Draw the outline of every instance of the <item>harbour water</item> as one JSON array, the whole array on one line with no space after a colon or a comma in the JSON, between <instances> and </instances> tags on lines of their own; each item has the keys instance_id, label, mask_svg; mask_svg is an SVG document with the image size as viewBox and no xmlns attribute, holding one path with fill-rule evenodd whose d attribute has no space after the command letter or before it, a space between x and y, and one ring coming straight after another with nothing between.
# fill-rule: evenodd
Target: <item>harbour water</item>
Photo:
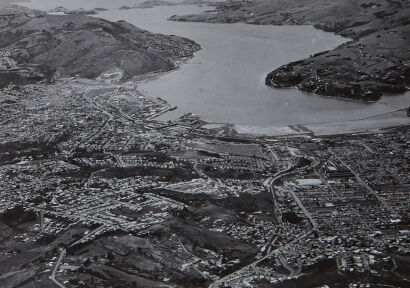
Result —
<instances>
[{"instance_id":1,"label":"harbour water","mask_svg":"<svg viewBox=\"0 0 410 288\"><path fill-rule=\"evenodd\" d=\"M63 6L70 9L80 8L89 9L100 7L110 9L95 16L113 21L124 20L140 28L158 33L172 34L189 38L200 44L202 48L194 57L178 69L155 79L139 84L139 89L148 96L159 97L178 107L175 111L162 115L163 120L175 118L185 113L190 112L197 114L207 121L218 123L237 123L247 125L265 127L295 124L307 124L360 119L396 110L410 105L410 93L389 97L384 97L381 102L369 104L303 93L295 89L273 89L264 85L264 79L267 73L283 64L305 58L312 54L331 49L347 41L343 37L317 30L311 26L264 26L241 24L215 24L166 21L172 15L192 14L211 9L213 7L192 5L164 6L147 9L118 10L122 5L130 6L143 0L124 0L120 1L100 0L89 1L75 0L34 0L23 5L43 10Z\"/></svg>"}]
</instances>

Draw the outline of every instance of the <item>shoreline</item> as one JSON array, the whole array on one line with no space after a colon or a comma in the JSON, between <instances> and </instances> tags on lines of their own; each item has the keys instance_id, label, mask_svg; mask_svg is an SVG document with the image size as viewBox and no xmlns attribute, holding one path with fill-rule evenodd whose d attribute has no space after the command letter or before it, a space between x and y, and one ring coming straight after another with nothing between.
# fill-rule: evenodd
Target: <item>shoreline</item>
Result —
<instances>
[{"instance_id":1,"label":"shoreline","mask_svg":"<svg viewBox=\"0 0 410 288\"><path fill-rule=\"evenodd\" d=\"M301 136L306 135L321 136L340 135L358 133L365 133L370 131L368 130L392 129L396 127L405 127L410 125L410 118L405 115L407 107L403 107L396 110L381 113L363 118L355 119L309 123L297 123L274 126L251 125L231 122L217 122L205 120L200 117L204 124L200 127L208 129L204 126L211 125L217 125L221 127L228 126L233 126L238 135L255 137L262 136ZM146 97L151 97L138 89L139 84L155 80L167 74L177 71L195 57L195 53L192 57L188 57L175 62L176 68L168 71L164 71L152 72L134 77L127 80L124 84L131 82L137 86L137 90ZM375 118L385 115L391 115L398 112L403 112L401 117L399 117L393 122L389 124L385 123L380 123L383 119L376 120ZM149 119L165 123L166 125L167 121L157 119L157 118L175 110L175 105L162 98L169 106L174 108L172 110L168 109L162 113ZM372 102L368 102L340 97L317 95L326 98L335 98L339 100L358 102L371 105L371 104L380 103L381 100ZM295 130L290 126L301 126L307 128L311 133L306 132L302 134L299 130ZM348 127L342 125L349 123L355 124ZM297 89L294 86L287 89ZM384 105L391 106L391 104L383 103ZM178 120L180 117L170 121ZM363 123L369 121L372 123ZM336 129L334 133L330 132ZM343 131L337 130L342 128ZM357 122L362 122L361 125Z\"/></svg>"},{"instance_id":2,"label":"shoreline","mask_svg":"<svg viewBox=\"0 0 410 288\"><path fill-rule=\"evenodd\" d=\"M232 136L255 138L260 137L320 137L366 133L377 132L382 132L387 129L392 129L410 126L410 117L407 116L406 108L400 108L395 110L357 119L342 120L330 122L304 123L293 123L289 124L264 126L243 124L231 122L217 122L205 120L198 116L203 123L199 128L210 130L217 130L222 131L223 128L229 127L234 134ZM155 99L151 96L146 94L138 88L139 84L145 82L161 77L165 73L169 73L175 70L169 71L165 71L140 75L138 81L133 79L116 83L109 83L93 79L77 78L75 81L81 85L87 85L96 86L101 85L110 88L116 88L133 84L135 85L135 90L147 99ZM161 123L165 125L169 125L168 121L164 120L157 120L158 117L175 110L175 105L162 98L160 100L167 104L168 108L159 115L155 115L147 120ZM56 79L55 84L48 85L59 85L59 83L66 83L72 81L65 77L60 77ZM173 124L177 125L176 121L181 118L177 118L171 121Z\"/></svg>"},{"instance_id":3,"label":"shoreline","mask_svg":"<svg viewBox=\"0 0 410 288\"><path fill-rule=\"evenodd\" d=\"M234 1L221 3L217 5L212 13L204 12L199 14L175 15L169 20L181 22L220 23L230 24L235 23L244 23L254 25L312 25L317 29L345 37L350 40L330 50L318 53L297 61L287 63L267 73L264 81L267 86L276 88L297 87L299 91L310 92L328 97L336 96L347 99L359 99L365 102L373 102L378 100L382 97L394 93L405 93L409 91L408 62L409 53L407 49L409 45L407 22L403 20L410 7L404 3L392 2L378 4L370 2L368 4L337 2L331 5L322 0L316 0L308 5L297 6L297 3L290 2L279 4L273 1L263 0L255 2L245 3ZM322 9L316 9L312 14L311 7L322 7ZM351 11L347 15L344 10ZM374 51L383 51L378 54Z\"/></svg>"},{"instance_id":4,"label":"shoreline","mask_svg":"<svg viewBox=\"0 0 410 288\"><path fill-rule=\"evenodd\" d=\"M237 129L234 128L239 135L248 135L253 137L262 136L275 136L306 135L310 134L316 136L323 136L340 134L365 133L370 131L368 130L391 129L397 127L405 127L410 125L410 119L406 114L407 107L402 107L395 110L374 115L362 118L354 119L309 123L297 123L274 126L251 125L231 122L217 122L205 120L200 117L204 124L200 127L208 129L204 126L215 125L222 127L227 126L237 127ZM146 97L151 97L138 89L139 84L155 80L169 73L179 70L185 64L195 57L195 55L178 62L175 69L168 71L151 72L143 75L135 76L142 78L127 80L124 84L132 82L137 86L138 91ZM385 123L378 123L386 119L374 119L382 116L386 116L394 114L402 111L401 117L397 117L396 121L389 124ZM371 103L358 100L349 99L338 97L330 97L345 101L352 101L372 105L370 104L380 103L380 100ZM311 133L301 133L289 126L302 126L313 132ZM176 109L166 111L150 119L166 124L167 121L156 119ZM176 106L162 98L171 108ZM343 127L343 131L329 132ZM348 127L343 126L343 124L356 123ZM382 103L388 107L392 104ZM317 95L326 98L329 96ZM179 117L171 121L179 120ZM373 122L365 124L366 121ZM288 89L296 89L291 87ZM357 122L362 122L361 125ZM313 130L309 128L310 126Z\"/></svg>"},{"instance_id":5,"label":"shoreline","mask_svg":"<svg viewBox=\"0 0 410 288\"><path fill-rule=\"evenodd\" d=\"M398 110L383 113L360 119L343 120L331 122L305 123L286 124L277 126L273 125L267 126L241 124L232 122L221 123L200 119L206 123L201 127L209 125L216 124L223 126L230 125L237 128L237 133L245 135L249 134L255 137L261 135L295 135L306 135L308 132L301 133L300 131L290 128L290 126L303 126L312 131L314 135L318 134L322 135L334 130L343 130L342 134L351 133L355 133L359 131L366 131L369 129L382 129L386 128L386 123L378 123L383 120L370 120L383 115L388 115L407 108L403 108ZM178 71L185 64L195 57L197 52L204 48L198 44L200 48L196 51L194 51L192 56L179 59L173 61L175 68L166 71L162 70L150 72L130 78L120 82L122 84L132 83L136 85L138 91L146 97L151 97L143 91L139 90L139 85L159 78L172 72ZM369 104L380 102L376 101L371 102L344 98L345 97L329 96L320 95L318 96L329 98L335 98L340 100L357 102ZM395 127L396 124L403 125L403 122L409 122L407 118L402 117L396 119L396 121L388 124L388 127ZM166 123L166 121L157 120L158 116L165 115L170 111L166 111L152 118L152 120L159 121ZM313 26L317 29L321 29L312 24L302 24L302 26ZM169 105L169 107L174 107L175 105L165 100ZM352 40L333 48L351 43ZM284 23L284 25L297 25L299 24ZM324 53L335 50L330 50L320 53ZM258 23L246 23L249 24L256 24L261 25ZM356 122L363 121L361 125ZM289 89L295 89L295 87L289 87ZM383 103L385 105L389 106L391 104ZM346 123L348 127L342 125ZM313 130L308 127L313 127ZM363 123L365 122L372 122L370 123ZM355 125L348 125L350 123Z\"/></svg>"}]
</instances>

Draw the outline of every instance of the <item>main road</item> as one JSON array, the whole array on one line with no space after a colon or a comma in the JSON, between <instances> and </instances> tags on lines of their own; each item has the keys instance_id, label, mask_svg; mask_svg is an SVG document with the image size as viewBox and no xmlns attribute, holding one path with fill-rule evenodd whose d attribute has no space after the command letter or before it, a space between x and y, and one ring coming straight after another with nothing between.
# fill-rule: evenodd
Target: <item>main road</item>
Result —
<instances>
[{"instance_id":1,"label":"main road","mask_svg":"<svg viewBox=\"0 0 410 288\"><path fill-rule=\"evenodd\" d=\"M374 195L377 200L389 211L394 215L400 219L402 218L402 216L398 214L398 212L393 208L376 192L363 180L362 179L350 166L346 163L330 148L328 148L328 151L341 163L353 174L359 183L367 189L370 194Z\"/></svg>"},{"instance_id":2,"label":"main road","mask_svg":"<svg viewBox=\"0 0 410 288\"><path fill-rule=\"evenodd\" d=\"M309 232L303 232L296 237L295 238L295 239L288 243L280 247L279 247L272 251L268 254L263 257L232 273L212 283L209 287L210 288L215 288L219 287L219 285L225 283L223 282L231 281L238 278L242 277L241 273L245 272L246 270L254 267L260 263L274 255L282 250L283 250L290 246L296 242L307 236L311 231L307 231Z\"/></svg>"},{"instance_id":3,"label":"main road","mask_svg":"<svg viewBox=\"0 0 410 288\"><path fill-rule=\"evenodd\" d=\"M49 278L50 278L51 282L52 281L58 286L62 288L66 288L65 286L58 281L56 280L55 275L59 268L62 260L65 255L66 251L66 249L63 249L60 254L56 264Z\"/></svg>"},{"instance_id":4,"label":"main road","mask_svg":"<svg viewBox=\"0 0 410 288\"><path fill-rule=\"evenodd\" d=\"M241 273L245 272L246 270L254 267L258 264L272 256L278 252L288 247L294 243L307 236L313 229L307 232L303 232L296 237L290 242L282 246L278 247L265 255L265 256L251 263L246 266L227 275L212 283L208 288L217 288L221 284L225 282L234 280L234 279L242 277ZM292 170L297 167L292 166L289 161L287 168L278 172L272 177L269 178L264 181L264 186L268 188L272 193L273 200L276 201L273 193L273 189L272 185L278 180L282 177L286 176L295 172ZM312 166L314 167L318 166L319 163L316 158L312 157ZM314 230L318 226L311 216L307 218L312 222ZM306 216L310 215L309 213Z\"/></svg>"}]
</instances>

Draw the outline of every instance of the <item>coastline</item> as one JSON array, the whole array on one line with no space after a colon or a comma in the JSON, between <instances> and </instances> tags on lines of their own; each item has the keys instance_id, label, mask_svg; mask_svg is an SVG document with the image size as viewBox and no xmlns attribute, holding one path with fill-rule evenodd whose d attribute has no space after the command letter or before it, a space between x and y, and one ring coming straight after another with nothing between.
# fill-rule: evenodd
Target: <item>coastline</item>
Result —
<instances>
[{"instance_id":1,"label":"coastline","mask_svg":"<svg viewBox=\"0 0 410 288\"><path fill-rule=\"evenodd\" d=\"M356 119L343 120L331 122L303 123L294 123L286 125L270 126L249 125L230 122L216 122L204 120L200 117L201 121L205 122L201 127L207 129L217 129L226 126L232 126L238 135L254 137L263 136L304 136L308 135L315 136L322 136L348 134L359 133L363 133L385 129L392 129L398 127L405 127L410 125L410 118L406 114L406 108L399 108L399 109L374 115L368 117ZM133 77L141 79L131 79L124 83L133 83L137 85L137 90L146 97L151 97L138 89L138 84L145 83L157 79L165 75L176 71L182 68L182 66L195 57L195 54L191 57L187 58L182 61L178 61L176 69L168 71L153 72ZM153 117L152 120L158 121L167 124L167 121L160 120L156 119L176 109L172 109ZM365 101L348 99L340 97L330 97L345 101L355 101L370 104L380 102L376 101L370 103ZM292 128L294 126L300 126L305 127L308 131L301 132ZM395 115L394 119L379 118L383 116L391 116ZM170 107L176 107L171 103L164 99ZM389 106L392 104L384 104Z\"/></svg>"},{"instance_id":2,"label":"coastline","mask_svg":"<svg viewBox=\"0 0 410 288\"><path fill-rule=\"evenodd\" d=\"M132 82L136 84L144 83L150 81L155 80L163 76L181 69L183 65L187 64L190 60L194 58L196 53L202 50L202 46L198 44L199 48L199 50L194 52L192 56L188 57L186 57L176 60L172 61L175 66L173 69L169 70L164 70L154 71L135 76L129 79L125 80L124 79L124 83Z\"/></svg>"},{"instance_id":3,"label":"coastline","mask_svg":"<svg viewBox=\"0 0 410 288\"><path fill-rule=\"evenodd\" d=\"M371 102L379 100L381 96L396 93L403 93L409 90L409 75L408 60L410 53L407 49L409 45L407 16L410 6L405 3L387 1L378 3L361 1L353 2L337 2L330 4L322 0L315 0L307 5L294 1L284 2L267 0L249 3L234 1L217 4L213 13L191 14L171 17L172 21L215 23L242 23L264 25L283 25L287 24L296 25L311 24L317 29L350 38L349 42L328 51L318 53L310 57L283 65L268 73L265 80L266 85L274 88L295 87L302 91L330 97L335 96L348 99L360 100Z\"/></svg>"},{"instance_id":4,"label":"coastline","mask_svg":"<svg viewBox=\"0 0 410 288\"><path fill-rule=\"evenodd\" d=\"M266 127L255 125L247 125L228 122L230 123L217 123L200 119L205 122L204 126L212 124L231 125L236 128L236 133L243 135L250 135L253 137L259 136L300 135L321 135L347 133L357 133L377 129L383 129L400 125L408 125L410 119L404 116L391 119L386 123L379 119L377 120L373 119L382 115L394 113L394 111L371 116L366 119L357 119L332 122L306 123L294 123L287 125L270 126ZM132 83L137 85L157 79L169 73L174 72L179 70L192 59L195 57L196 53L202 49L200 46L199 50L195 51L192 56L179 59L173 60L174 68L166 71L162 70L149 72L144 74L138 75L120 82L122 83ZM300 125L305 127L314 133L306 132L301 132L290 127ZM355 101L369 103L369 102L358 99L355 100L342 97L330 96L325 97L335 98L347 101ZM151 118L156 121L160 121L157 118L161 115L167 114L170 111L167 111ZM137 90L146 97L151 97L147 95L137 87ZM175 107L174 104L167 101L169 107ZM364 121L362 124L358 123L360 121ZM377 101L373 101L375 104ZM166 121L161 122L166 123ZM252 24L256 23L248 23ZM304 24L308 25L312 24Z\"/></svg>"},{"instance_id":5,"label":"coastline","mask_svg":"<svg viewBox=\"0 0 410 288\"><path fill-rule=\"evenodd\" d=\"M216 130L221 131L228 126L236 136L253 138L262 137L315 137L362 133L382 131L388 129L393 129L397 127L403 127L410 126L410 118L406 114L406 108L401 108L396 110L382 113L363 118L329 122L305 123L295 123L284 125L274 125L266 126L250 125L228 122L216 122L204 120L200 117L199 118L203 124L199 126L203 129ZM136 86L136 91L148 99L154 99L139 89L139 84L156 79L166 74L176 70L169 71L153 72L137 76L138 80L133 79L118 83L108 83L92 79L77 79L79 84L108 86L113 89L131 84ZM168 121L162 120L158 120L157 118L175 110L175 106L168 101L160 98L169 108L157 115L152 116L149 120L164 124L169 125ZM56 83L63 81L68 78L60 78L56 79ZM178 118L170 122L176 125ZM181 69L180 65L175 69Z\"/></svg>"},{"instance_id":6,"label":"coastline","mask_svg":"<svg viewBox=\"0 0 410 288\"><path fill-rule=\"evenodd\" d=\"M405 127L410 125L410 119L406 114L405 107L396 110L382 113L363 118L336 121L332 122L302 123L295 123L286 125L270 126L249 125L230 122L216 122L204 120L200 117L201 121L206 122L200 127L205 128L210 125L216 125L221 127L226 126L232 126L236 133L242 136L258 137L259 136L302 136L306 135L317 136L340 135L346 134L363 133L385 129L392 129L398 127ZM194 58L197 50L193 56L184 58L174 62L176 66L174 70L153 72L136 76L123 83L133 83L137 85L137 90L146 97L151 97L138 89L138 85L144 83L155 80L163 76L181 69L187 63ZM380 103L380 100L369 102L358 99L347 99L342 97L332 96L324 96L318 95L325 98L335 98L339 100L359 102L367 104ZM167 125L167 121L158 120L157 118L175 110L176 106L164 99L173 110L169 109L158 115L154 116L151 120L162 122ZM294 129L293 126L300 126L305 127L308 131L302 132ZM393 119L379 118L380 116L397 115ZM287 89L298 89L290 87ZM389 106L392 104L384 104Z\"/></svg>"},{"instance_id":7,"label":"coastline","mask_svg":"<svg viewBox=\"0 0 410 288\"><path fill-rule=\"evenodd\" d=\"M379 118L381 115L376 115L366 120L362 119L343 121L312 124L305 124L271 127L261 127L236 124L234 126L239 134L258 136L299 136L308 135L313 137L316 136L321 136L338 135L374 132L401 127L406 127L410 125L410 119L406 114L405 108L400 110L388 113L383 113L382 115L389 115L394 117L389 119L383 118ZM305 128L306 132L294 130L293 126L297 126Z\"/></svg>"}]
</instances>

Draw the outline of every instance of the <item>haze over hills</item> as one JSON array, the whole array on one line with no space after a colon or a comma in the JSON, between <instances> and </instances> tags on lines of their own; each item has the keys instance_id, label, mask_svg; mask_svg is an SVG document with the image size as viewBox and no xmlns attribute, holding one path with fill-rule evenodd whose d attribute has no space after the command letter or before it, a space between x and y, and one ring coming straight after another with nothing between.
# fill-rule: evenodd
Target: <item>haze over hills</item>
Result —
<instances>
[{"instance_id":1,"label":"haze over hills","mask_svg":"<svg viewBox=\"0 0 410 288\"><path fill-rule=\"evenodd\" d=\"M17 6L0 9L0 47L1 51L0 60L0 66L1 79L0 86L4 86L11 82L22 83L46 79L50 80L55 73L64 76L71 76L78 75L82 77L93 78L100 76L104 72L119 72L124 80L133 76L156 71L166 71L176 68L175 61L181 58L192 56L195 51L199 50L200 46L190 40L179 37L156 34L141 29L122 21L113 23L108 21L84 15L50 15Z\"/></svg>"},{"instance_id":2,"label":"haze over hills","mask_svg":"<svg viewBox=\"0 0 410 288\"><path fill-rule=\"evenodd\" d=\"M317 94L369 101L379 100L383 93L398 92L405 92L410 83L410 50L410 23L409 19L410 7L407 0L345 1L315 0L310 1L294 0L289 1L277 0L263 0L261 1L233 1L216 4L216 11L197 15L174 16L170 19L177 21L193 21L217 23L225 23L244 22L254 24L313 24L317 28L336 33L353 39L352 41L340 46L334 50L283 66L270 73L266 79L266 84L275 87L284 87L297 86L300 90Z\"/></svg>"},{"instance_id":3,"label":"haze over hills","mask_svg":"<svg viewBox=\"0 0 410 288\"><path fill-rule=\"evenodd\" d=\"M149 8L153 8L159 6L165 6L186 5L198 5L209 4L213 2L211 1L197 0L182 0L178 2L174 2L159 0L148 0L141 3L138 3L130 7L126 6L124 6L120 7L120 10L124 10L137 8L144 9Z\"/></svg>"}]
</instances>

